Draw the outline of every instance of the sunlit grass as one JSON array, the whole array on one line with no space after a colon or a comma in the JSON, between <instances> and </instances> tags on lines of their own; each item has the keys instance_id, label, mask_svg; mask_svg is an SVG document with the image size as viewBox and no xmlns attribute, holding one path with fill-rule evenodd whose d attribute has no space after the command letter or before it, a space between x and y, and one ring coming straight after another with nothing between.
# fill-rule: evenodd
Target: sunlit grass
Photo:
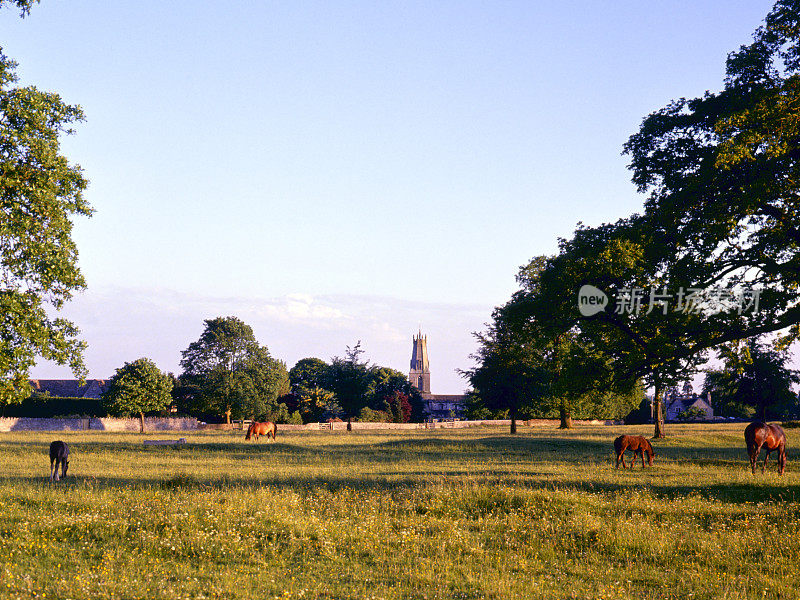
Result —
<instances>
[{"instance_id":1,"label":"sunlit grass","mask_svg":"<svg viewBox=\"0 0 800 600\"><path fill-rule=\"evenodd\" d=\"M789 429L790 460L785 476L778 477L774 466L764 475L751 476L743 443L743 425L695 426L670 426L668 440L655 442L655 467L615 471L610 442L621 433L651 433L647 427L583 427L563 433L554 428L524 428L514 437L501 428L399 432L279 433L278 443L244 443L243 432L193 433L184 447L145 447L140 435L93 433L0 433L0 598L111 598L800 598L798 521L800 481L792 453L800 434ZM47 445L55 438L71 444L70 477L60 483L49 483ZM163 431L146 437L168 438Z\"/></svg>"}]
</instances>

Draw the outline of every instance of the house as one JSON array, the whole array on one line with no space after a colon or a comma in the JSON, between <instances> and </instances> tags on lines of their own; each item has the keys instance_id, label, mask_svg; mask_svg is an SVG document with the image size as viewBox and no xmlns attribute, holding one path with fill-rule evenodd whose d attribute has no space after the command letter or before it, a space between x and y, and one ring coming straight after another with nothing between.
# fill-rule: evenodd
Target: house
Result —
<instances>
[{"instance_id":1,"label":"house","mask_svg":"<svg viewBox=\"0 0 800 600\"><path fill-rule=\"evenodd\" d=\"M703 413L704 417L700 418L711 420L714 415L713 409L710 403L710 394L699 395L692 392L692 388L690 383L686 382L680 390L677 386L668 389L664 395L665 421L676 421L681 413L691 409L697 409Z\"/></svg>"}]
</instances>

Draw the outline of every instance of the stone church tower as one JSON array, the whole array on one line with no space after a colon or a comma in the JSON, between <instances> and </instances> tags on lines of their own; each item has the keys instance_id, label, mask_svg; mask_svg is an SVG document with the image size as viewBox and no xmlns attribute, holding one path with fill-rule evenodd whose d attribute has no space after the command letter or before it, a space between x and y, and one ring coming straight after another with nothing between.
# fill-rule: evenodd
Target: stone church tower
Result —
<instances>
[{"instance_id":1,"label":"stone church tower","mask_svg":"<svg viewBox=\"0 0 800 600\"><path fill-rule=\"evenodd\" d=\"M420 329L419 335L413 337L413 346L410 364L409 380L411 384L424 394L430 394L430 373L427 346L427 336L423 336Z\"/></svg>"}]
</instances>

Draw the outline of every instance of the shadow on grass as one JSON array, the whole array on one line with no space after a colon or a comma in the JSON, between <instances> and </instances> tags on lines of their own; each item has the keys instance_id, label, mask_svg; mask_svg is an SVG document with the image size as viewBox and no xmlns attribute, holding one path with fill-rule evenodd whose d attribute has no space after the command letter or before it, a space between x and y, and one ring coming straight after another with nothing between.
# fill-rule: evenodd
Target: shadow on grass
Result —
<instances>
[{"instance_id":1,"label":"shadow on grass","mask_svg":"<svg viewBox=\"0 0 800 600\"><path fill-rule=\"evenodd\" d=\"M356 491L396 494L423 490L431 485L442 483L449 485L464 484L464 490L481 486L508 486L524 490L542 490L552 492L574 492L624 497L635 492L645 492L665 501L694 497L732 504L800 501L800 485L784 485L777 481L766 482L757 475L752 483L680 484L662 484L652 480L614 482L565 478L557 480L548 479L549 473L515 475L505 471L487 469L479 472L466 473L459 471L430 473L412 472L374 473L356 476L317 475L305 476L273 474L246 476L229 476L225 475L204 477L191 474L177 473L161 478L145 477L95 476L70 476L59 482L50 482L47 476L23 477L0 477L0 486L22 484L61 490L144 489L221 492L236 490L260 490L264 489L289 490L302 495L322 491L333 493L346 489Z\"/></svg>"}]
</instances>

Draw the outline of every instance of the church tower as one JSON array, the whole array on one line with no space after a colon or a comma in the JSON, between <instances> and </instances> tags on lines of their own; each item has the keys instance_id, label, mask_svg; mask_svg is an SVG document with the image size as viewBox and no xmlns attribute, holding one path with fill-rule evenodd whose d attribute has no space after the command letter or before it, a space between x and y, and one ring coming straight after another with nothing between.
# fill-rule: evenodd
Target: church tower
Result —
<instances>
[{"instance_id":1,"label":"church tower","mask_svg":"<svg viewBox=\"0 0 800 600\"><path fill-rule=\"evenodd\" d=\"M410 364L409 380L411 384L424 394L430 394L430 375L427 346L427 337L422 335L420 330L419 335L413 337L413 346Z\"/></svg>"}]
</instances>

